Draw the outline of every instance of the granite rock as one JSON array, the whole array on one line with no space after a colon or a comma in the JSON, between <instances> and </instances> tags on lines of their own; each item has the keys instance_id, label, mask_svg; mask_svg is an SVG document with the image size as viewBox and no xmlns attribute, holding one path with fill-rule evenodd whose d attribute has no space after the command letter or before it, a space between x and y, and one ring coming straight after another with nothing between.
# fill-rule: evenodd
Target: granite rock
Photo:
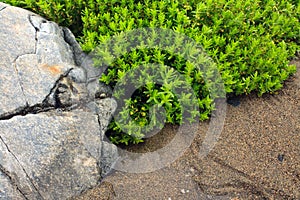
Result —
<instances>
[{"instance_id":1,"label":"granite rock","mask_svg":"<svg viewBox=\"0 0 300 200\"><path fill-rule=\"evenodd\" d=\"M92 63L86 55L82 52L71 31L26 10L10 6L0 2L0 135L0 199L66 199L79 194L99 183L103 177L109 172L118 155L117 148L105 139L106 128L116 107L115 101L106 95L99 97L99 91L109 93L109 89L104 86L97 86L98 82L97 77L102 73L93 67Z\"/></svg>"}]
</instances>

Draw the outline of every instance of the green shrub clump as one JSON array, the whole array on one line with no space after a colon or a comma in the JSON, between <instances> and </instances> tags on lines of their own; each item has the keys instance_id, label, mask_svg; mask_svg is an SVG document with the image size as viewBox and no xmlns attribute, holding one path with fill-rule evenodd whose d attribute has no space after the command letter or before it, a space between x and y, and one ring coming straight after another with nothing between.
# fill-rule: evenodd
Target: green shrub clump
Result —
<instances>
[{"instance_id":1,"label":"green shrub clump","mask_svg":"<svg viewBox=\"0 0 300 200\"><path fill-rule=\"evenodd\" d=\"M237 95L255 92L260 96L266 93L272 93L283 87L283 81L296 72L296 67L288 63L300 46L300 28L299 21L300 5L298 1L290 0L277 1L273 0L260 1L256 0L150 0L137 1L133 0L107 0L75 1L71 0L63 1L16 1L8 0L7 2L22 6L29 7L34 11L50 19L69 27L78 34L78 39L84 51L88 52L92 51L99 45L109 40L111 36L142 27L148 27L170 29L186 35L201 45L206 52L215 62L223 80L226 92ZM186 77L186 81L190 83L197 97L200 110L199 115L193 114L203 120L208 119L211 112L214 108L213 99L219 97L212 97L202 76L202 72L198 70L180 55L174 55L170 52L157 48L151 49L137 49L127 53L113 60L105 74L99 80L114 87L129 70L144 63L158 63L171 66ZM179 101L170 91L163 86L148 83L143 87L139 88L131 99L126 100L127 110L136 123L143 127L152 122L148 114L150 107L157 103L163 106L168 113L166 121L170 123L181 123ZM116 121L112 121L110 125L110 137L114 143L137 143L142 141L143 134L124 134ZM180 44L180 41L174 43L175 46Z\"/></svg>"},{"instance_id":2,"label":"green shrub clump","mask_svg":"<svg viewBox=\"0 0 300 200\"><path fill-rule=\"evenodd\" d=\"M99 43L103 43L115 34L142 27L157 27L175 30L188 36L203 46L205 50L216 62L223 79L227 93L248 94L253 91L261 95L267 92L273 92L281 88L283 81L296 71L295 66L289 66L289 59L294 55L299 43L299 19L297 15L300 6L287 1L256 1L250 0L236 1L232 0L178 1L122 1L118 1L99 1L94 12L90 9L86 9L82 18L84 26L83 32L86 37L81 38L82 48L87 51L93 50ZM199 100L200 116L201 121L207 119L213 107L213 101L198 70L197 71L182 58L159 49L135 50L122 57L118 58L110 65L106 74L100 79L113 87L121 79L123 74L135 67L147 62L159 63L174 67L178 71L188 76L189 80ZM153 98L159 103L166 102L173 102L168 109L167 104L163 104L168 113L166 122L173 123L179 123L180 110L176 100L170 96L165 100L168 96L164 87L148 87L140 89L128 102L127 107L133 119L142 126L149 124L148 108L154 104ZM136 134L141 137L132 137L128 134L118 134L123 132L115 120L111 125L112 132L111 139L117 143L139 142L142 135Z\"/></svg>"}]
</instances>

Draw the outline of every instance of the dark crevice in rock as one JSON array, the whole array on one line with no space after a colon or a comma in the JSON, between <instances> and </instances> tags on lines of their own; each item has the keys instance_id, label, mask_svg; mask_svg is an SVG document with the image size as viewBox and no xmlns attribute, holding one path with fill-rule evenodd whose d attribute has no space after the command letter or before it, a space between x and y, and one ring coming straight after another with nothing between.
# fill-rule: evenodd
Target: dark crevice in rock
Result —
<instances>
[{"instance_id":1,"label":"dark crevice in rock","mask_svg":"<svg viewBox=\"0 0 300 200\"><path fill-rule=\"evenodd\" d=\"M102 170L101 172L102 167L100 162L97 162L98 167L100 171L100 177L101 177L99 181L102 182L100 181L104 178L103 175ZM96 112L97 116L97 118L99 126L99 128L102 132L102 126L101 122L100 117L97 111L96 110L97 114ZM99 151L99 156L101 159L103 150L103 146L102 144L99 150L100 152Z\"/></svg>"},{"instance_id":2,"label":"dark crevice in rock","mask_svg":"<svg viewBox=\"0 0 300 200\"><path fill-rule=\"evenodd\" d=\"M8 6L3 6L5 7L0 8L0 12L6 9L7 7Z\"/></svg>"},{"instance_id":3,"label":"dark crevice in rock","mask_svg":"<svg viewBox=\"0 0 300 200\"><path fill-rule=\"evenodd\" d=\"M0 121L4 120L8 120L16 116L25 116L29 114L35 114L49 112L49 111L58 109L62 111L65 111L74 109L73 106L73 105L68 106L55 104L55 105L50 104L48 101L49 97L54 93L61 79L68 76L68 75L72 69L69 70L60 76L60 77L56 82L53 87L50 91L49 93L41 104L37 104L33 106L29 106L27 102L27 106L19 108L12 112L5 113L1 115L0 116ZM23 87L22 90L23 92Z\"/></svg>"},{"instance_id":4,"label":"dark crevice in rock","mask_svg":"<svg viewBox=\"0 0 300 200\"><path fill-rule=\"evenodd\" d=\"M73 58L77 66L81 66L84 59L85 55L82 51L81 47L80 46L77 42L76 39L72 33L68 28L64 27L62 29L63 33L63 37L65 41L70 47L73 53Z\"/></svg>"},{"instance_id":5,"label":"dark crevice in rock","mask_svg":"<svg viewBox=\"0 0 300 200\"><path fill-rule=\"evenodd\" d=\"M11 119L16 116L25 116L29 114L36 114L44 112L48 112L48 111L56 109L54 107L50 107L49 105L38 104L38 105L22 107L23 108L19 108L12 112L7 113L0 115L0 121L4 120L8 120Z\"/></svg>"},{"instance_id":6,"label":"dark crevice in rock","mask_svg":"<svg viewBox=\"0 0 300 200\"><path fill-rule=\"evenodd\" d=\"M100 183L101 183L101 182L103 178L102 169L101 171L102 167L101 164L97 158L94 159L98 160L97 163L97 169L98 171L100 176L98 181L96 182ZM96 109L93 109L93 112L97 115L97 119L99 126L99 130L102 130L102 124L101 126L100 115L99 117L98 113ZM101 157L103 149L103 145L102 144L99 150L99 157ZM100 134L99 137L101 137ZM86 150L89 152L87 149Z\"/></svg>"},{"instance_id":7,"label":"dark crevice in rock","mask_svg":"<svg viewBox=\"0 0 300 200\"><path fill-rule=\"evenodd\" d=\"M56 89L57 89L59 84L61 80L69 75L69 73L74 69L72 68L70 69L60 76L56 81L54 85L51 89L48 95L47 95L43 101L43 104L48 104L48 103L50 96L54 94Z\"/></svg>"},{"instance_id":8,"label":"dark crevice in rock","mask_svg":"<svg viewBox=\"0 0 300 200\"><path fill-rule=\"evenodd\" d=\"M0 121L12 119L13 117L20 116L25 116L29 114L33 114L44 113L55 110L66 111L74 110L74 107L72 106L66 106L56 107L45 102L46 103L39 104L32 106L28 106L16 109L15 111L7 113L0 115Z\"/></svg>"},{"instance_id":9,"label":"dark crevice in rock","mask_svg":"<svg viewBox=\"0 0 300 200\"><path fill-rule=\"evenodd\" d=\"M60 82L57 87L58 88L54 94L55 106L54 104L55 108L63 107L64 105L62 101L61 100L59 95L61 94L65 94L68 89L68 86L64 84L60 84Z\"/></svg>"},{"instance_id":10,"label":"dark crevice in rock","mask_svg":"<svg viewBox=\"0 0 300 200\"><path fill-rule=\"evenodd\" d=\"M105 179L105 177L108 177L116 172L113 167L114 164L112 163L111 167L110 165L110 170L106 171L102 171L101 169L105 169L105 168L101 162L101 159L97 164L99 168L100 172L100 177L101 177L99 181L100 185ZM96 109L97 116L99 127L99 129L102 131L100 132L104 131L103 126L100 119L101 117L98 111ZM104 154L105 149L103 144L102 144L99 150L99 157L101 157L102 158L105 153ZM105 136L105 132L103 133L104 135L102 139L101 137L101 141L105 141L109 143L110 143L109 139Z\"/></svg>"},{"instance_id":11,"label":"dark crevice in rock","mask_svg":"<svg viewBox=\"0 0 300 200\"><path fill-rule=\"evenodd\" d=\"M39 27L37 27L34 23L32 19L32 17L37 16L35 15L28 15L28 19L30 23L34 28L37 32L40 31ZM36 36L36 38L37 38L37 37Z\"/></svg>"},{"instance_id":12,"label":"dark crevice in rock","mask_svg":"<svg viewBox=\"0 0 300 200\"><path fill-rule=\"evenodd\" d=\"M35 47L34 54L38 53L37 52L37 48L38 38L37 33L39 30L34 24L31 18L33 15L29 15L28 18L29 22L33 27L35 30Z\"/></svg>"},{"instance_id":13,"label":"dark crevice in rock","mask_svg":"<svg viewBox=\"0 0 300 200\"><path fill-rule=\"evenodd\" d=\"M34 188L40 197L42 199L43 199L41 194L40 193L38 189L35 185L26 171L16 156L9 148L9 147L5 142L1 136L0 135L0 139L5 146L9 153L10 153L20 166L23 171L30 182L31 184ZM20 188L19 186L18 188L18 183L16 183L6 170L2 167L1 167L2 169L1 170L4 174L8 176L12 182L12 184L16 185L18 190L19 190L21 194L26 198L24 199L28 199L25 195L25 194Z\"/></svg>"},{"instance_id":14,"label":"dark crevice in rock","mask_svg":"<svg viewBox=\"0 0 300 200\"><path fill-rule=\"evenodd\" d=\"M97 111L97 116L99 127L100 130L102 130L102 126L99 114L98 113Z\"/></svg>"},{"instance_id":15,"label":"dark crevice in rock","mask_svg":"<svg viewBox=\"0 0 300 200\"><path fill-rule=\"evenodd\" d=\"M5 169L0 163L0 172L6 176L9 180L12 185L15 186L16 186L16 188L20 194L25 198L23 199L29 200L24 193L18 186L16 182L14 180L10 175L10 173L6 170ZM2 140L2 139L0 136L1 140Z\"/></svg>"}]
</instances>

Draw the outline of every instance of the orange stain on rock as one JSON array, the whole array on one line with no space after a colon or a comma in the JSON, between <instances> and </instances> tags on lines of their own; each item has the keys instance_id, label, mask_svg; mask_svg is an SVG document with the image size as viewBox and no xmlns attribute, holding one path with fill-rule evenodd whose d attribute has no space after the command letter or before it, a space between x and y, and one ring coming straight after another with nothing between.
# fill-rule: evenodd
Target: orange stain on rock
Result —
<instances>
[{"instance_id":1,"label":"orange stain on rock","mask_svg":"<svg viewBox=\"0 0 300 200\"><path fill-rule=\"evenodd\" d=\"M43 67L41 68L45 69L51 73L51 74L56 75L61 74L62 70L61 69L62 67L58 65L54 65L50 66L46 64L45 64L41 66Z\"/></svg>"}]
</instances>

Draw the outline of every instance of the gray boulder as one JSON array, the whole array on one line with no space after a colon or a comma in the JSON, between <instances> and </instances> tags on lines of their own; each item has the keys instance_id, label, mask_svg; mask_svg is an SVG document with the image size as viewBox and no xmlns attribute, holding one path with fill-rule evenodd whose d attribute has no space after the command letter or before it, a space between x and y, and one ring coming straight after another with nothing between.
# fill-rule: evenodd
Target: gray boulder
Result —
<instances>
[{"instance_id":1,"label":"gray boulder","mask_svg":"<svg viewBox=\"0 0 300 200\"><path fill-rule=\"evenodd\" d=\"M97 77L101 72L93 68L91 60L82 52L73 35L67 28L63 28L28 11L7 5L0 2L0 141L0 199L65 199L75 196L96 185L110 170L118 155L116 146L104 140L106 128L116 107L115 101L106 95L98 95L102 92L109 91L105 86L97 86Z\"/></svg>"}]
</instances>

